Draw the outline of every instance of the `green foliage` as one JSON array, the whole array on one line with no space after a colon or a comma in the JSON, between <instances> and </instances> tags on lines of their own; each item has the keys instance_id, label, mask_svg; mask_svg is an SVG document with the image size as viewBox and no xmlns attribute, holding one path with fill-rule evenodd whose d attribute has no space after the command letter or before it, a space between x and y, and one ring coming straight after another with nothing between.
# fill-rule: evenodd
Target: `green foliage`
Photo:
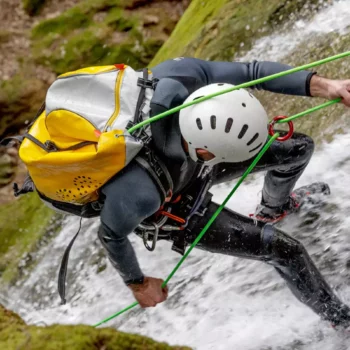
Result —
<instances>
[{"instance_id":1,"label":"green foliage","mask_svg":"<svg viewBox=\"0 0 350 350\"><path fill-rule=\"evenodd\" d=\"M120 332L110 328L97 329L92 327L80 325L72 326L55 325L46 327L27 326L19 316L12 312L7 310L0 305L0 348L8 350L22 349L45 350L94 350L98 349L113 350L123 350L127 349L140 350L191 350L187 347L171 346L164 343L158 343L149 338L137 335Z\"/></svg>"},{"instance_id":2,"label":"green foliage","mask_svg":"<svg viewBox=\"0 0 350 350\"><path fill-rule=\"evenodd\" d=\"M26 12L31 16L38 14L44 5L46 1L47 0L22 0L23 7Z\"/></svg>"},{"instance_id":3,"label":"green foliage","mask_svg":"<svg viewBox=\"0 0 350 350\"><path fill-rule=\"evenodd\" d=\"M1 206L0 211L0 267L0 275L3 282L10 283L19 277L20 269L18 268L20 260L24 257L25 254L29 254L37 249L40 241L48 231L51 221L56 215L53 211L44 206L36 194L28 194L9 204Z\"/></svg>"}]
</instances>

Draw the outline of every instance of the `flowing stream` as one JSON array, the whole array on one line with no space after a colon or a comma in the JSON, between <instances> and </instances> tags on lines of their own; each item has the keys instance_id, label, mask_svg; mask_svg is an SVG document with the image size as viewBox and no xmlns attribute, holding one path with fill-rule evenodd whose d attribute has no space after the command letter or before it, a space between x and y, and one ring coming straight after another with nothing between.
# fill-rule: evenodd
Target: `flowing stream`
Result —
<instances>
[{"instance_id":1,"label":"flowing stream","mask_svg":"<svg viewBox=\"0 0 350 350\"><path fill-rule=\"evenodd\" d=\"M350 348L350 339L340 332L336 332L309 309L297 301L273 268L262 263L206 253L195 249L170 283L170 295L168 301L153 309L143 310L137 307L107 324L123 331L138 333L172 344L188 345L197 349L282 350L345 350ZM29 273L25 282L19 283L8 291L0 299L8 307L20 313L27 322L35 324L70 323L94 324L133 302L132 296L106 258L97 239L98 220L83 220L83 229L72 250L68 278L68 304L60 307L56 289L57 271L63 252L80 224L77 218L70 217L65 220L61 233L40 252L40 263ZM322 206L304 208L301 212L287 218L280 226L287 232L304 243L319 268L343 301L350 303L350 154L350 130L347 134L337 135L331 143L325 143L318 148L309 166L297 185L302 185L317 181L324 181L330 184L332 192ZM298 45L313 36L334 31L344 33L350 32L350 1L342 1L320 12L309 22L300 21L294 24L293 31L283 32L258 40L252 49L242 60L259 59L282 59ZM181 256L171 250L169 242L159 242L156 251L150 254L137 236L130 236L145 274L165 278L176 264ZM232 209L244 214L253 213L258 202L264 174L258 174L241 186L228 205ZM235 183L229 183L213 189L216 201L221 202Z\"/></svg>"}]
</instances>

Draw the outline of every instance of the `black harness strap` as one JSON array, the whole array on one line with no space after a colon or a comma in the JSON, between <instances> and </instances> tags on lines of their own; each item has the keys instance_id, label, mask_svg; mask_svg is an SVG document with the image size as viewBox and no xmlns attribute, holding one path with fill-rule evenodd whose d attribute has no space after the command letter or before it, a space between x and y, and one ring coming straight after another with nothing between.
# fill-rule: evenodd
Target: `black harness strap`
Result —
<instances>
[{"instance_id":1,"label":"black harness strap","mask_svg":"<svg viewBox=\"0 0 350 350\"><path fill-rule=\"evenodd\" d=\"M26 193L34 192L35 188L35 186L30 176L28 175L27 175L21 188L20 190L19 187L17 183L14 183L13 186L14 196L17 197L23 194L28 194Z\"/></svg>"},{"instance_id":2,"label":"black harness strap","mask_svg":"<svg viewBox=\"0 0 350 350\"><path fill-rule=\"evenodd\" d=\"M1 140L0 143L1 146L9 147L13 147L12 146L10 143L14 141L15 142L22 143L24 138L24 136L11 136L13 137L8 137Z\"/></svg>"},{"instance_id":3,"label":"black harness strap","mask_svg":"<svg viewBox=\"0 0 350 350\"><path fill-rule=\"evenodd\" d=\"M143 78L138 78L137 85L141 87L137 103L133 122L136 124L137 123L142 121L142 110L144 106L144 101L147 87L148 88L153 89L153 82L150 80L148 80L148 68L145 68L141 71L143 71Z\"/></svg>"},{"instance_id":4,"label":"black harness strap","mask_svg":"<svg viewBox=\"0 0 350 350\"><path fill-rule=\"evenodd\" d=\"M162 195L162 202L172 193L173 187L173 182L169 172L165 165L159 158L155 156L154 152L146 147L143 148L135 159L138 164L147 171L154 181L158 187Z\"/></svg>"},{"instance_id":5,"label":"black harness strap","mask_svg":"<svg viewBox=\"0 0 350 350\"><path fill-rule=\"evenodd\" d=\"M62 259L58 276L58 288L59 294L61 298L61 305L65 305L66 303L65 293L66 291L66 279L68 264L69 257L70 251L76 239L80 232L82 225L82 219L81 217L79 224L79 228L77 232L72 239L66 249L62 258Z\"/></svg>"}]
</instances>

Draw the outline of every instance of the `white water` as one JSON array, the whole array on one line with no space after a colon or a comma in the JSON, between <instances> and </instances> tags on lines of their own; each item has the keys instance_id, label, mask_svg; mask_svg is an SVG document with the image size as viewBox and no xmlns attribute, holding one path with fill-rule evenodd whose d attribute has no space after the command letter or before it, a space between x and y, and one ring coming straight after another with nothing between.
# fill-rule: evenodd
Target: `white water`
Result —
<instances>
[{"instance_id":1,"label":"white water","mask_svg":"<svg viewBox=\"0 0 350 350\"><path fill-rule=\"evenodd\" d=\"M194 250L169 285L171 293L167 302L146 311L136 308L107 324L121 330L141 334L172 344L188 345L197 349L278 350L299 349L306 350L345 350L350 348L350 340L335 332L307 308L296 300L272 268L261 263L211 254ZM56 274L63 251L78 227L78 219L68 218L59 236L42 252L44 257L25 282L9 291L5 300L7 306L17 311L29 322L37 324L64 323L80 323L93 324L110 315L133 302L133 298L109 263L107 269L97 274L96 260L102 266L106 258L99 258L100 246L96 237L98 221L84 221L82 233L75 244L71 255L68 293L69 305L60 306L56 291ZM323 145L316 153L298 185L324 180L330 184L332 193L322 208L305 210L285 221L282 226L285 231L303 242L331 285L335 286L341 299L350 304L350 270L345 266L350 259L350 199L350 154L350 134L338 135L332 143ZM161 242L154 253L147 252L139 238L131 236L144 273L165 278L181 257L170 250L170 243ZM318 14L312 22L303 24L293 35L293 40L286 49L290 50L303 39L310 28L317 28L319 23L325 23L322 27L327 33L331 30L344 31L350 26L349 1L343 1ZM230 202L229 207L244 214L253 212L258 201L263 179L261 174L241 187ZM259 42L248 55L269 59L273 52L289 34L282 33L267 39L272 51L265 51L266 56L261 56L258 50ZM222 201L233 184L228 184L214 189L215 201Z\"/></svg>"},{"instance_id":2,"label":"white water","mask_svg":"<svg viewBox=\"0 0 350 350\"><path fill-rule=\"evenodd\" d=\"M277 61L283 59L290 53L300 44L306 42L310 44L310 46L317 44L312 40L316 35L325 34L333 32L343 34L349 33L350 19L350 1L347 0L337 2L332 6L316 14L310 23L302 20L296 21L291 28L281 33L277 33L257 40L252 49L245 55L239 58L241 62L252 60L250 59L263 60L268 60Z\"/></svg>"}]
</instances>

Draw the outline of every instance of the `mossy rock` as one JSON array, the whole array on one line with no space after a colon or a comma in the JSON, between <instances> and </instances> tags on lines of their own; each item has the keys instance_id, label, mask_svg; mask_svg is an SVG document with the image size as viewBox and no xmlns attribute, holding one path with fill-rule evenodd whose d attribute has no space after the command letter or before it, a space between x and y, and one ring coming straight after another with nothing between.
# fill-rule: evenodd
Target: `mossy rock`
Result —
<instances>
[{"instance_id":1,"label":"mossy rock","mask_svg":"<svg viewBox=\"0 0 350 350\"><path fill-rule=\"evenodd\" d=\"M0 82L0 139L9 134L17 134L27 123L33 119L44 100L48 85L40 79L35 78L35 76L28 76L24 73L20 72L11 80Z\"/></svg>"},{"instance_id":2,"label":"mossy rock","mask_svg":"<svg viewBox=\"0 0 350 350\"><path fill-rule=\"evenodd\" d=\"M71 326L55 325L47 327L27 326L23 320L16 314L6 309L0 304L0 348L8 350L24 349L39 350L94 350L98 349L102 350L123 350L127 349L140 350L191 350L188 347L170 346L165 343L158 343L149 338L137 335L120 332L110 328L97 329L92 327L83 325Z\"/></svg>"},{"instance_id":3,"label":"mossy rock","mask_svg":"<svg viewBox=\"0 0 350 350\"><path fill-rule=\"evenodd\" d=\"M152 35L145 35L143 27L143 16L141 12L133 12L125 8L127 2L107 0L92 1L86 0L68 10L56 17L38 23L32 30L32 50L35 61L54 70L58 74L77 69L84 66L123 63L130 65L136 69L146 67L164 42L164 33L166 26L163 22L158 25L161 33L157 33L156 29L149 28ZM127 8L131 7L129 2Z\"/></svg>"},{"instance_id":4,"label":"mossy rock","mask_svg":"<svg viewBox=\"0 0 350 350\"><path fill-rule=\"evenodd\" d=\"M43 205L37 194L28 194L13 202L1 206L0 215L0 275L2 283L13 283L22 276L23 268L28 267L33 261L33 255L41 246L42 242L48 235L53 236L56 232L60 222L59 217L55 212Z\"/></svg>"},{"instance_id":5,"label":"mossy rock","mask_svg":"<svg viewBox=\"0 0 350 350\"><path fill-rule=\"evenodd\" d=\"M245 50L249 49L255 40L270 33L279 28L282 19L288 21L311 16L314 10L321 7L318 0L272 0L268 1L260 0L220 0L216 1L206 0L193 0L168 40L159 51L152 62L152 66L166 59L182 56L190 56L198 58L214 60L226 60L231 61L244 45Z\"/></svg>"}]
</instances>

